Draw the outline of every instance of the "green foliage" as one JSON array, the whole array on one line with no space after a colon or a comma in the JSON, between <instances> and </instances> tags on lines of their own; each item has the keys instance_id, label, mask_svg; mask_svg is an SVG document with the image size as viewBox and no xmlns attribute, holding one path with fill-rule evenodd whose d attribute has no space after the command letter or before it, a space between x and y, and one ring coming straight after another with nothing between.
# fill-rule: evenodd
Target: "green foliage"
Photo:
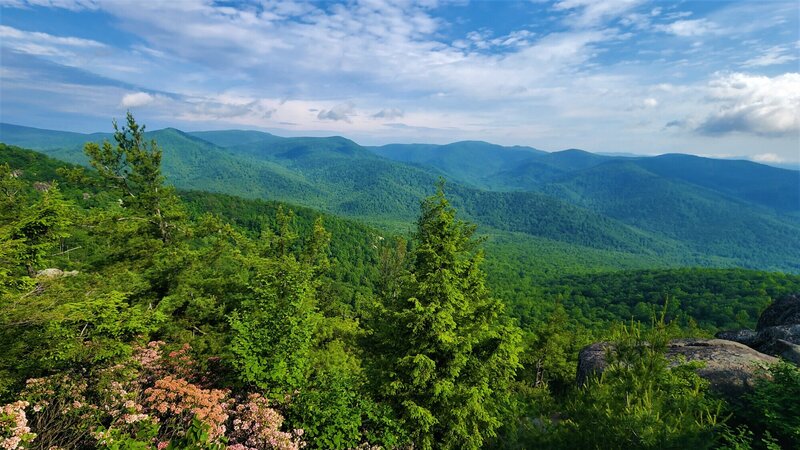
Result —
<instances>
[{"instance_id":1,"label":"green foliage","mask_svg":"<svg viewBox=\"0 0 800 450\"><path fill-rule=\"evenodd\" d=\"M304 386L309 366L309 353L311 349L313 335L319 319L316 309L317 266L313 262L324 261L323 257L318 255L326 250L328 236L321 227L316 227L310 250L318 253L299 256L292 251L297 235L292 226L292 215L278 211L278 232L261 237L265 255L254 265L255 274L251 283L252 296L242 301L241 308L229 316L233 334L230 351L236 358L232 361L244 382L253 384L264 390L270 390L275 394L289 392Z\"/></svg>"},{"instance_id":2,"label":"green foliage","mask_svg":"<svg viewBox=\"0 0 800 450\"><path fill-rule=\"evenodd\" d=\"M167 450L225 450L224 444L211 442L208 430L209 426L195 418L186 432L184 436L171 440Z\"/></svg>"},{"instance_id":3,"label":"green foliage","mask_svg":"<svg viewBox=\"0 0 800 450\"><path fill-rule=\"evenodd\" d=\"M591 334L581 329L574 329L569 322L569 318L563 306L559 303L547 321L541 326L529 331L525 337L525 350L522 354L521 361L523 366L517 378L536 388L547 387L555 393L563 394L573 386L577 365L577 356L580 349L586 345L590 344Z\"/></svg>"},{"instance_id":4,"label":"green foliage","mask_svg":"<svg viewBox=\"0 0 800 450\"><path fill-rule=\"evenodd\" d=\"M707 382L696 374L697 364L681 364L671 367L664 353L671 332L660 324L646 331L638 322L619 329L608 353L608 366L600 377L590 379L566 406L565 419L554 429L539 435L552 448L675 448L713 448L717 438L716 434L722 423L722 403L706 394Z\"/></svg>"},{"instance_id":5,"label":"green foliage","mask_svg":"<svg viewBox=\"0 0 800 450\"><path fill-rule=\"evenodd\" d=\"M363 407L363 401L354 385L354 381L345 374L338 373L322 372L312 379L311 383L292 401L290 418L302 428L315 448L332 449L354 448L360 443Z\"/></svg>"},{"instance_id":6,"label":"green foliage","mask_svg":"<svg viewBox=\"0 0 800 450\"><path fill-rule=\"evenodd\" d=\"M120 196L121 206L140 216L131 219L146 221L150 226L150 232L164 242L168 242L175 226L172 222L177 219L172 210L177 206L172 189L164 187L164 178L161 173L162 152L154 140L147 143L144 136L144 126L139 126L129 111L126 126L118 128L116 121L113 121L115 146L106 140L101 147L92 142L86 144L84 150L89 158L89 163L112 190Z\"/></svg>"},{"instance_id":7,"label":"green foliage","mask_svg":"<svg viewBox=\"0 0 800 450\"><path fill-rule=\"evenodd\" d=\"M664 298L671 299L666 306L666 320L679 322L684 325L694 322L707 331L713 332L722 329L754 328L759 315L776 297L800 290L800 277L790 274L762 272L739 269L715 269L681 268L664 270L644 270L568 275L538 280L534 291L529 294L529 298L540 298L542 302L513 302L511 310L525 324L535 324L543 319L542 307L560 302L571 318L589 328L600 328L616 321L636 320L645 321L665 307Z\"/></svg>"},{"instance_id":8,"label":"green foliage","mask_svg":"<svg viewBox=\"0 0 800 450\"><path fill-rule=\"evenodd\" d=\"M487 174L500 173L510 170L537 155L546 153L527 147L505 147L479 141L462 141L444 145L420 144L391 144L378 147L370 147L369 149L379 155L395 160L422 166L433 168L450 178L478 187L490 188L494 184L486 179Z\"/></svg>"},{"instance_id":9,"label":"green foliage","mask_svg":"<svg viewBox=\"0 0 800 450\"><path fill-rule=\"evenodd\" d=\"M416 200L426 195L440 173L453 177L452 202L464 215L493 233L514 232L563 244L616 253L623 262L646 260L654 265L731 266L798 272L796 254L800 249L800 229L795 217L798 212L796 172L740 161L721 161L675 154L652 158L625 158L596 155L576 150L546 153L523 149L509 149L478 142L455 143L447 146L403 146L410 154L402 156L394 149L382 154L403 162L380 157L345 138L283 138L263 133L230 131L187 134L171 128L148 133L164 146L164 171L179 188L208 190L254 198L277 199L363 219L405 231L413 220ZM71 134L57 138L45 132L39 140L35 131L12 126L3 137L18 144L31 143L49 154L73 162L86 163ZM84 135L83 139L99 140L100 135Z\"/></svg>"},{"instance_id":10,"label":"green foliage","mask_svg":"<svg viewBox=\"0 0 800 450\"><path fill-rule=\"evenodd\" d=\"M0 299L0 389L0 395L5 396L24 379L43 375L51 372L87 368L130 355L132 342L156 330L165 317L142 305L129 305L125 294L114 290L106 284L105 277L78 275L38 283L36 291L29 295L23 294L11 295ZM125 277L113 277L111 283L124 283Z\"/></svg>"},{"instance_id":11,"label":"green foliage","mask_svg":"<svg viewBox=\"0 0 800 450\"><path fill-rule=\"evenodd\" d=\"M472 237L475 227L455 219L455 210L448 204L441 187L437 194L423 201L409 273L397 291L390 288L373 325L372 351L375 359L374 371L379 395L394 407L416 446L423 448L478 448L494 434L502 419L500 413L502 405L508 398L508 387L518 366L519 336L517 329L502 323L502 304L489 296L480 267L482 255L476 248L477 242Z\"/></svg>"},{"instance_id":12,"label":"green foliage","mask_svg":"<svg viewBox=\"0 0 800 450\"><path fill-rule=\"evenodd\" d=\"M0 272L0 289L12 282L7 278L14 275L16 268L24 268L26 277L35 277L37 269L41 268L46 256L65 238L69 236L67 229L71 221L68 210L68 205L64 200L55 184L40 183L37 187L42 192L38 195L30 195L35 198L32 203L26 204L26 193L22 191L22 184L16 180L16 176L8 165L0 166L0 189L4 197L0 206L0 255L3 259L3 268ZM17 271L17 275L22 275Z\"/></svg>"},{"instance_id":13,"label":"green foliage","mask_svg":"<svg viewBox=\"0 0 800 450\"><path fill-rule=\"evenodd\" d=\"M151 450L155 448L154 442L157 438L159 429L159 424L151 421L145 421L139 423L134 434L119 429L113 428L109 430L99 429L98 432L104 434L104 439L99 442L98 448L109 450Z\"/></svg>"},{"instance_id":14,"label":"green foliage","mask_svg":"<svg viewBox=\"0 0 800 450\"><path fill-rule=\"evenodd\" d=\"M767 370L769 376L757 380L755 388L745 399L743 405L736 411L736 415L751 429L763 438L772 439L784 448L800 448L800 404L797 400L800 396L800 368L786 361L782 361L771 366Z\"/></svg>"},{"instance_id":15,"label":"green foliage","mask_svg":"<svg viewBox=\"0 0 800 450\"><path fill-rule=\"evenodd\" d=\"M603 216L609 217L666 239L687 249L686 256L696 253L710 256L706 261L697 261L692 264L734 266L772 270L779 269L796 271L797 259L787 249L800 246L800 235L797 231L797 222L758 206L750 205L730 198L728 188L723 192L713 191L678 179L662 176L642 167L638 161L619 160L575 172L567 179L548 186L545 192L583 207ZM768 169L776 179L783 179L783 189L776 189L772 195L789 205L792 201L785 192L797 184L797 175L792 179L791 172L779 169ZM757 177L757 166L753 165L752 174ZM800 204L794 199L794 212ZM743 182L731 186L747 184Z\"/></svg>"},{"instance_id":16,"label":"green foliage","mask_svg":"<svg viewBox=\"0 0 800 450\"><path fill-rule=\"evenodd\" d=\"M304 430L311 447L323 449L345 449L358 447L360 443L367 442L372 445L381 445L392 448L402 442L402 430L385 407L377 403L368 396L363 394L362 381L355 376L341 371L316 372L309 385L290 403L289 420Z\"/></svg>"}]
</instances>

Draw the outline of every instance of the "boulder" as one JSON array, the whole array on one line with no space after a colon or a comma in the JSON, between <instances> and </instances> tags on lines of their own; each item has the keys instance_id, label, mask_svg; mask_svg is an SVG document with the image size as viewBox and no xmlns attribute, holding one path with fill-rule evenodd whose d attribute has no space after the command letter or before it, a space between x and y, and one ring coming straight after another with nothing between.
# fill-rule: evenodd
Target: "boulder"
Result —
<instances>
[{"instance_id":1,"label":"boulder","mask_svg":"<svg viewBox=\"0 0 800 450\"><path fill-rule=\"evenodd\" d=\"M75 270L71 271L63 271L57 268L47 268L37 272L37 278L51 279L63 277L68 276L76 276L79 272Z\"/></svg>"},{"instance_id":2,"label":"boulder","mask_svg":"<svg viewBox=\"0 0 800 450\"><path fill-rule=\"evenodd\" d=\"M53 268L47 268L37 272L37 278L57 278L63 276L63 272L61 269Z\"/></svg>"},{"instance_id":3,"label":"boulder","mask_svg":"<svg viewBox=\"0 0 800 450\"><path fill-rule=\"evenodd\" d=\"M740 330L728 330L719 332L715 334L715 337L719 339L734 341L750 347L753 347L757 341L758 333L752 330L746 329Z\"/></svg>"},{"instance_id":4,"label":"boulder","mask_svg":"<svg viewBox=\"0 0 800 450\"><path fill-rule=\"evenodd\" d=\"M760 316L757 324L756 331L761 331L769 327L788 325L800 324L800 292L794 294L790 294L779 299L772 303Z\"/></svg>"},{"instance_id":5,"label":"boulder","mask_svg":"<svg viewBox=\"0 0 800 450\"><path fill-rule=\"evenodd\" d=\"M768 365L777 362L777 358L760 352L745 345L736 342L719 339L682 339L673 341L668 345L667 356L671 358L682 356L688 361L700 361L704 363L704 367L698 369L698 374L709 381L711 389L730 397L736 396L752 388L756 379L760 376L760 371Z\"/></svg>"},{"instance_id":6,"label":"boulder","mask_svg":"<svg viewBox=\"0 0 800 450\"><path fill-rule=\"evenodd\" d=\"M800 294L790 294L775 301L763 312L759 318L756 330L735 330L719 332L715 336L721 339L726 339L744 344L760 352L775 356L780 356L800 366L800 357L798 351L800 344Z\"/></svg>"},{"instance_id":7,"label":"boulder","mask_svg":"<svg viewBox=\"0 0 800 450\"><path fill-rule=\"evenodd\" d=\"M777 341L783 341L794 344L800 344L800 323L797 324L773 326L764 328L758 332L756 340L752 347L763 353L774 355L779 355L785 346Z\"/></svg>"},{"instance_id":8,"label":"boulder","mask_svg":"<svg viewBox=\"0 0 800 450\"><path fill-rule=\"evenodd\" d=\"M786 360L791 362L796 365L800 366L800 345L796 344L781 339L777 340L778 355Z\"/></svg>"},{"instance_id":9,"label":"boulder","mask_svg":"<svg viewBox=\"0 0 800 450\"><path fill-rule=\"evenodd\" d=\"M704 363L704 367L698 369L698 374L709 381L711 389L729 398L735 398L753 387L762 367L777 361L775 357L761 353L747 346L737 342L719 339L678 339L670 342L665 355L677 364L680 357L685 358L686 362L699 361ZM596 343L582 349L579 355L577 382L583 384L590 375L602 373L607 364L606 359L607 350L611 344L607 343Z\"/></svg>"},{"instance_id":10,"label":"boulder","mask_svg":"<svg viewBox=\"0 0 800 450\"><path fill-rule=\"evenodd\" d=\"M607 364L606 357L607 351L611 348L611 344L607 342L601 342L592 344L583 348L579 353L577 371L577 381L579 385L583 385L589 377L601 374Z\"/></svg>"}]
</instances>

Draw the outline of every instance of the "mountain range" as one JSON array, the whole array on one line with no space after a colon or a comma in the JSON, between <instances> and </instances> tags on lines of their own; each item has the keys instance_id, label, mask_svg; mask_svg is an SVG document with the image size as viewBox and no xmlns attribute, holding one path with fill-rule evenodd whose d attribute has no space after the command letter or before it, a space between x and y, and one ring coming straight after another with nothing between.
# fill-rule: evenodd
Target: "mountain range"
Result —
<instances>
[{"instance_id":1,"label":"mountain range","mask_svg":"<svg viewBox=\"0 0 800 450\"><path fill-rule=\"evenodd\" d=\"M576 149L550 153L529 147L506 147L473 140L443 145L421 144L394 144L377 147L362 146L343 137L285 138L262 132L237 130L190 132L169 128L146 133L164 150L163 168L169 182L180 188L217 192L245 197L285 201L359 219L396 231L407 231L416 216L420 199L432 192L438 179L447 179L447 192L458 211L477 223L495 244L525 249L560 248L559 252L601 251L621 261L637 260L672 265L730 266L800 272L800 172L745 161L712 159L680 154L640 157L595 154ZM110 133L83 134L0 124L0 142L31 149L68 162L87 164L82 144L112 138Z\"/></svg>"}]
</instances>

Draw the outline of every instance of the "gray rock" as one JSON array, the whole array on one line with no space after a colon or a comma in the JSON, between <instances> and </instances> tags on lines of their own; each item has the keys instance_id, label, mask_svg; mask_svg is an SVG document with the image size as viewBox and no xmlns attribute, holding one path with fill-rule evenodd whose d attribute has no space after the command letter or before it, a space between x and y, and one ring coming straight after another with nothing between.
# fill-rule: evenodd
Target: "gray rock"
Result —
<instances>
[{"instance_id":1,"label":"gray rock","mask_svg":"<svg viewBox=\"0 0 800 450\"><path fill-rule=\"evenodd\" d=\"M63 277L68 276L76 276L79 272L75 270L71 271L62 271L61 269L53 268L47 268L37 272L37 278L51 279Z\"/></svg>"},{"instance_id":2,"label":"gray rock","mask_svg":"<svg viewBox=\"0 0 800 450\"><path fill-rule=\"evenodd\" d=\"M779 350L779 355L788 361L792 362L796 365L800 366L800 345L796 344L780 339L777 342Z\"/></svg>"},{"instance_id":3,"label":"gray rock","mask_svg":"<svg viewBox=\"0 0 800 450\"><path fill-rule=\"evenodd\" d=\"M37 278L57 278L63 276L63 272L61 269L53 268L47 268L37 272Z\"/></svg>"},{"instance_id":4,"label":"gray rock","mask_svg":"<svg viewBox=\"0 0 800 450\"><path fill-rule=\"evenodd\" d=\"M756 331L748 330L733 330L720 332L715 335L717 338L730 340L744 344L762 353L775 356L781 356L788 360L800 365L800 358L797 354L796 346L800 345L800 294L790 294L775 301L763 312L759 318Z\"/></svg>"},{"instance_id":5,"label":"gray rock","mask_svg":"<svg viewBox=\"0 0 800 450\"><path fill-rule=\"evenodd\" d=\"M778 343L779 339L794 344L800 344L800 323L796 324L773 326L765 328L759 331L753 347L763 353L774 355L778 355L783 347L783 345Z\"/></svg>"},{"instance_id":6,"label":"gray rock","mask_svg":"<svg viewBox=\"0 0 800 450\"><path fill-rule=\"evenodd\" d=\"M758 333L752 330L746 329L740 330L728 330L719 332L715 334L715 338L721 339L728 340L740 343L747 346L752 347L757 342Z\"/></svg>"},{"instance_id":7,"label":"gray rock","mask_svg":"<svg viewBox=\"0 0 800 450\"><path fill-rule=\"evenodd\" d=\"M688 361L700 361L704 363L704 367L698 369L698 374L709 381L711 389L729 397L735 397L752 388L756 379L760 376L760 370L769 364L777 362L775 357L757 351L745 345L736 342L719 339L681 339L670 342L667 352L667 357L683 356Z\"/></svg>"},{"instance_id":8,"label":"gray rock","mask_svg":"<svg viewBox=\"0 0 800 450\"><path fill-rule=\"evenodd\" d=\"M579 356L577 370L577 381L579 385L583 385L589 377L601 374L607 364L606 358L608 351L613 347L609 342L601 342L595 343L585 347L579 352Z\"/></svg>"},{"instance_id":9,"label":"gray rock","mask_svg":"<svg viewBox=\"0 0 800 450\"><path fill-rule=\"evenodd\" d=\"M34 182L33 185L34 189L41 192L45 192L49 191L52 187L53 186L49 183L43 182Z\"/></svg>"},{"instance_id":10,"label":"gray rock","mask_svg":"<svg viewBox=\"0 0 800 450\"><path fill-rule=\"evenodd\" d=\"M755 381L760 375L760 368L777 361L775 357L761 353L740 343L719 339L680 339L669 342L666 354L667 358L677 362L682 356L687 362L699 361L704 363L704 367L698 369L698 374L709 381L711 389L729 398L735 398L753 387ZM596 343L582 349L579 356L577 380L581 385L592 375L601 373L607 365L606 358L610 343Z\"/></svg>"},{"instance_id":11,"label":"gray rock","mask_svg":"<svg viewBox=\"0 0 800 450\"><path fill-rule=\"evenodd\" d=\"M800 324L800 294L790 294L779 299L772 303L760 316L757 324L756 331L760 331L766 328L770 327L788 325Z\"/></svg>"}]
</instances>

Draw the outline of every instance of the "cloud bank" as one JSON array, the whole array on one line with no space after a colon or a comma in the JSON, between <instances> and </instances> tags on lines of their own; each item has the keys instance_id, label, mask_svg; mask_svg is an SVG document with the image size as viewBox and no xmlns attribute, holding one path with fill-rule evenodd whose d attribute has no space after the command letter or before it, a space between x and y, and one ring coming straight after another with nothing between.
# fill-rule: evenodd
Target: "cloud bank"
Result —
<instances>
[{"instance_id":1,"label":"cloud bank","mask_svg":"<svg viewBox=\"0 0 800 450\"><path fill-rule=\"evenodd\" d=\"M720 76L711 82L707 101L716 107L699 125L697 129L701 133L716 135L735 132L750 133L765 136L776 136L797 135L800 131L800 73L789 73L773 77L751 75L739 73Z\"/></svg>"}]
</instances>

